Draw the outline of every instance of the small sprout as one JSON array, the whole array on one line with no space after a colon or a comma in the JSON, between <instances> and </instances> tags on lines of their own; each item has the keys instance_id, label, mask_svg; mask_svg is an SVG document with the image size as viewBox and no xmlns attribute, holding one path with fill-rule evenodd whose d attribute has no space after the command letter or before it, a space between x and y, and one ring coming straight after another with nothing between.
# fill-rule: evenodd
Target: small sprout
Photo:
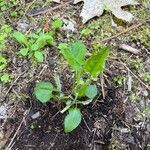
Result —
<instances>
[{"instance_id":1,"label":"small sprout","mask_svg":"<svg viewBox=\"0 0 150 150\"><path fill-rule=\"evenodd\" d=\"M52 28L56 30L60 29L63 25L63 21L62 20L58 18L59 19L55 19L52 23Z\"/></svg>"},{"instance_id":2,"label":"small sprout","mask_svg":"<svg viewBox=\"0 0 150 150\"><path fill-rule=\"evenodd\" d=\"M5 73L0 77L2 78L0 78L3 83L7 83L11 82L12 76L6 73Z\"/></svg>"},{"instance_id":3,"label":"small sprout","mask_svg":"<svg viewBox=\"0 0 150 150\"><path fill-rule=\"evenodd\" d=\"M88 36L92 34L92 30L88 28L86 28L81 31L81 35L86 36Z\"/></svg>"},{"instance_id":4,"label":"small sprout","mask_svg":"<svg viewBox=\"0 0 150 150\"><path fill-rule=\"evenodd\" d=\"M1 55L3 54L0 54L0 71L6 68L7 62L6 58Z\"/></svg>"},{"instance_id":5,"label":"small sprout","mask_svg":"<svg viewBox=\"0 0 150 150\"><path fill-rule=\"evenodd\" d=\"M51 33L41 33L41 31L38 35L36 34L31 34L29 35L31 36L27 37L23 34L20 32L15 32L13 35L14 37L19 43L23 45L23 48L20 49L19 54L24 57L33 58L38 62L43 62L44 60L44 55L42 51L40 50L43 48L48 45L50 46L54 44L54 40Z\"/></svg>"},{"instance_id":6,"label":"small sprout","mask_svg":"<svg viewBox=\"0 0 150 150\"><path fill-rule=\"evenodd\" d=\"M124 77L119 75L115 77L114 78L113 80L117 83L115 84L122 85L123 85L124 79Z\"/></svg>"},{"instance_id":7,"label":"small sprout","mask_svg":"<svg viewBox=\"0 0 150 150\"><path fill-rule=\"evenodd\" d=\"M43 53L39 51L35 51L34 55L38 62L43 62L44 60L44 58Z\"/></svg>"},{"instance_id":8,"label":"small sprout","mask_svg":"<svg viewBox=\"0 0 150 150\"><path fill-rule=\"evenodd\" d=\"M143 77L145 82L150 82L150 72L145 72L147 73L144 73Z\"/></svg>"}]
</instances>

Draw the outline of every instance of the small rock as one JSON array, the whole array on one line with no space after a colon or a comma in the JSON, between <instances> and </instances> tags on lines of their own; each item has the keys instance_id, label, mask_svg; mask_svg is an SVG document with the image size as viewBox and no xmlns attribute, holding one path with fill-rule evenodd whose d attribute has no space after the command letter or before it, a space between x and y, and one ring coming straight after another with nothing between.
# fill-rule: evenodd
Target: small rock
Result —
<instances>
[{"instance_id":1,"label":"small rock","mask_svg":"<svg viewBox=\"0 0 150 150\"><path fill-rule=\"evenodd\" d=\"M41 116L41 115L39 111L37 112L31 116L32 119L36 119Z\"/></svg>"},{"instance_id":2,"label":"small rock","mask_svg":"<svg viewBox=\"0 0 150 150\"><path fill-rule=\"evenodd\" d=\"M119 129L121 133L129 133L131 131L127 128L123 128Z\"/></svg>"},{"instance_id":3,"label":"small rock","mask_svg":"<svg viewBox=\"0 0 150 150\"><path fill-rule=\"evenodd\" d=\"M143 90L143 95L146 97L148 97L149 94L147 90L145 90L144 92Z\"/></svg>"},{"instance_id":4,"label":"small rock","mask_svg":"<svg viewBox=\"0 0 150 150\"><path fill-rule=\"evenodd\" d=\"M71 32L75 32L76 31L75 27L75 23L76 22L65 19L63 19L64 25L62 29L69 33Z\"/></svg>"},{"instance_id":5,"label":"small rock","mask_svg":"<svg viewBox=\"0 0 150 150\"><path fill-rule=\"evenodd\" d=\"M140 52L140 50L132 47L126 44L121 44L119 47L119 49L125 50L134 54L139 54Z\"/></svg>"},{"instance_id":6,"label":"small rock","mask_svg":"<svg viewBox=\"0 0 150 150\"><path fill-rule=\"evenodd\" d=\"M7 107L5 105L1 105L3 106L0 106L0 119L3 119L7 117Z\"/></svg>"},{"instance_id":7,"label":"small rock","mask_svg":"<svg viewBox=\"0 0 150 150\"><path fill-rule=\"evenodd\" d=\"M26 32L30 27L29 24L25 23L18 23L17 28L18 31Z\"/></svg>"}]
</instances>

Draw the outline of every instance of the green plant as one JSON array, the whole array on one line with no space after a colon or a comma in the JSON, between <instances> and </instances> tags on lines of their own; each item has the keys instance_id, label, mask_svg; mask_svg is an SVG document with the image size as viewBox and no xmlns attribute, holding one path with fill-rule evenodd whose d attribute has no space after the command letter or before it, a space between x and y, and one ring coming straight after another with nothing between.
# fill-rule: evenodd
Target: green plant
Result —
<instances>
[{"instance_id":1,"label":"green plant","mask_svg":"<svg viewBox=\"0 0 150 150\"><path fill-rule=\"evenodd\" d=\"M150 82L150 72L145 72L143 75L144 81L146 82Z\"/></svg>"},{"instance_id":2,"label":"green plant","mask_svg":"<svg viewBox=\"0 0 150 150\"><path fill-rule=\"evenodd\" d=\"M13 79L12 75L8 74L9 73L4 73L0 78L1 82L6 83L12 82L11 81L12 77Z\"/></svg>"},{"instance_id":3,"label":"green plant","mask_svg":"<svg viewBox=\"0 0 150 150\"><path fill-rule=\"evenodd\" d=\"M56 30L60 29L63 25L63 21L61 19L57 18L58 19L54 19L54 21L52 23L52 27L55 31Z\"/></svg>"},{"instance_id":4,"label":"green plant","mask_svg":"<svg viewBox=\"0 0 150 150\"><path fill-rule=\"evenodd\" d=\"M124 77L120 75L117 76L112 79L117 83L115 84L122 85L123 85L124 79Z\"/></svg>"},{"instance_id":5,"label":"green plant","mask_svg":"<svg viewBox=\"0 0 150 150\"><path fill-rule=\"evenodd\" d=\"M139 69L142 65L142 60L138 58L137 58L133 60L131 60L131 67L133 67L135 69Z\"/></svg>"},{"instance_id":6,"label":"green plant","mask_svg":"<svg viewBox=\"0 0 150 150\"><path fill-rule=\"evenodd\" d=\"M5 11L10 8L17 5L18 1L16 0L10 0L8 1L4 0L0 0L0 9L1 11Z\"/></svg>"},{"instance_id":7,"label":"green plant","mask_svg":"<svg viewBox=\"0 0 150 150\"><path fill-rule=\"evenodd\" d=\"M9 25L5 24L4 23L0 29L0 51L2 51L6 44L6 39L11 35L12 29Z\"/></svg>"},{"instance_id":8,"label":"green plant","mask_svg":"<svg viewBox=\"0 0 150 150\"><path fill-rule=\"evenodd\" d=\"M6 58L2 56L1 52L0 54L0 71L4 70L6 68L7 62Z\"/></svg>"},{"instance_id":9,"label":"green plant","mask_svg":"<svg viewBox=\"0 0 150 150\"><path fill-rule=\"evenodd\" d=\"M70 132L76 128L80 123L82 117L80 108L78 108L78 104L86 105L93 101L98 92L97 93L97 88L96 84L93 84L92 81L96 81L98 77L99 74L102 73L105 67L105 61L109 54L109 48L107 47L94 52L90 57L85 60L86 54L87 54L87 50L85 46L82 42L78 41L76 41L70 44L63 43L59 44L58 49L59 47L60 51L71 67L74 73L74 84L72 88L72 92L71 95L65 95L62 91L60 80L58 75L54 77L56 83L56 87L49 82L38 82L35 87L34 92L35 95L38 100L43 103L47 102L53 99L62 102L66 105L62 111L61 109L61 113L63 113L67 111L69 112L66 116L64 120L64 128L65 132Z\"/></svg>"},{"instance_id":10,"label":"green plant","mask_svg":"<svg viewBox=\"0 0 150 150\"><path fill-rule=\"evenodd\" d=\"M25 57L32 58L33 58L39 62L43 62L44 60L44 55L42 51L41 51L46 45L50 45L50 46L54 44L54 42L53 37L51 32L47 33L41 33L41 32L37 35L38 34L33 34L32 36L32 34L28 37L23 34L20 32L15 32L13 35L16 40L21 44L22 44L22 48L20 49L19 54Z\"/></svg>"}]
</instances>

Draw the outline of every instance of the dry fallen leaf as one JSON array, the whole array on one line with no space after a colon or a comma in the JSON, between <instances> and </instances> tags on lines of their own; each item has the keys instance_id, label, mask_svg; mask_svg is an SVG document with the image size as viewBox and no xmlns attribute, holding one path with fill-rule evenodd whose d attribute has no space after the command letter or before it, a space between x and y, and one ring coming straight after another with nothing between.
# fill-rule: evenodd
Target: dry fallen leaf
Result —
<instances>
[{"instance_id":1,"label":"dry fallen leaf","mask_svg":"<svg viewBox=\"0 0 150 150\"><path fill-rule=\"evenodd\" d=\"M57 3L60 3L60 0L51 0Z\"/></svg>"},{"instance_id":2,"label":"dry fallen leaf","mask_svg":"<svg viewBox=\"0 0 150 150\"><path fill-rule=\"evenodd\" d=\"M136 5L139 3L134 0L91 0L93 1L89 0L74 0L74 4L75 4L82 1L84 2L83 8L80 15L83 19L83 23L85 23L90 19L96 16L101 16L103 14L104 10L106 10L110 11L118 18L123 20L127 22L131 22L133 18L133 15L130 13L122 9L121 7L129 5ZM60 0L52 0L55 1L60 2Z\"/></svg>"},{"instance_id":3,"label":"dry fallen leaf","mask_svg":"<svg viewBox=\"0 0 150 150\"><path fill-rule=\"evenodd\" d=\"M91 0L93 1L89 0L75 0L74 2L75 4L79 2L84 1L84 5L81 13L81 17L83 18L83 23L87 22L90 19L96 16L101 16L103 14L104 10L108 10L112 12L116 17L123 20L127 22L131 22L133 18L133 15L130 13L121 9L122 6L133 5L137 5L138 3L134 0Z\"/></svg>"}]
</instances>

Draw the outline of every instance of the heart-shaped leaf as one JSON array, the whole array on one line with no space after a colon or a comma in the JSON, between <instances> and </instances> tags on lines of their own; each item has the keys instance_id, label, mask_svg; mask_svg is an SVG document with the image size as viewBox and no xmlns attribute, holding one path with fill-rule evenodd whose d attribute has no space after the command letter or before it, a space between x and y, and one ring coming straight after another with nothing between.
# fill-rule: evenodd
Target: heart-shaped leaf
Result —
<instances>
[{"instance_id":1,"label":"heart-shaped leaf","mask_svg":"<svg viewBox=\"0 0 150 150\"><path fill-rule=\"evenodd\" d=\"M71 108L67 111L69 111L69 114L65 117L64 124L64 129L66 133L73 131L81 122L81 113L79 108Z\"/></svg>"},{"instance_id":2,"label":"heart-shaped leaf","mask_svg":"<svg viewBox=\"0 0 150 150\"><path fill-rule=\"evenodd\" d=\"M34 55L38 62L43 62L44 60L44 58L43 53L39 51L35 51Z\"/></svg>"},{"instance_id":3,"label":"heart-shaped leaf","mask_svg":"<svg viewBox=\"0 0 150 150\"><path fill-rule=\"evenodd\" d=\"M49 101L50 99L51 97L52 99L53 85L49 82L38 82L40 83L36 83L36 86L34 90L35 95L37 99L43 103L45 103Z\"/></svg>"},{"instance_id":4,"label":"heart-shaped leaf","mask_svg":"<svg viewBox=\"0 0 150 150\"><path fill-rule=\"evenodd\" d=\"M94 98L97 94L97 89L96 85L89 85L86 90L86 94L85 94L88 98L93 99L94 99Z\"/></svg>"}]
</instances>

